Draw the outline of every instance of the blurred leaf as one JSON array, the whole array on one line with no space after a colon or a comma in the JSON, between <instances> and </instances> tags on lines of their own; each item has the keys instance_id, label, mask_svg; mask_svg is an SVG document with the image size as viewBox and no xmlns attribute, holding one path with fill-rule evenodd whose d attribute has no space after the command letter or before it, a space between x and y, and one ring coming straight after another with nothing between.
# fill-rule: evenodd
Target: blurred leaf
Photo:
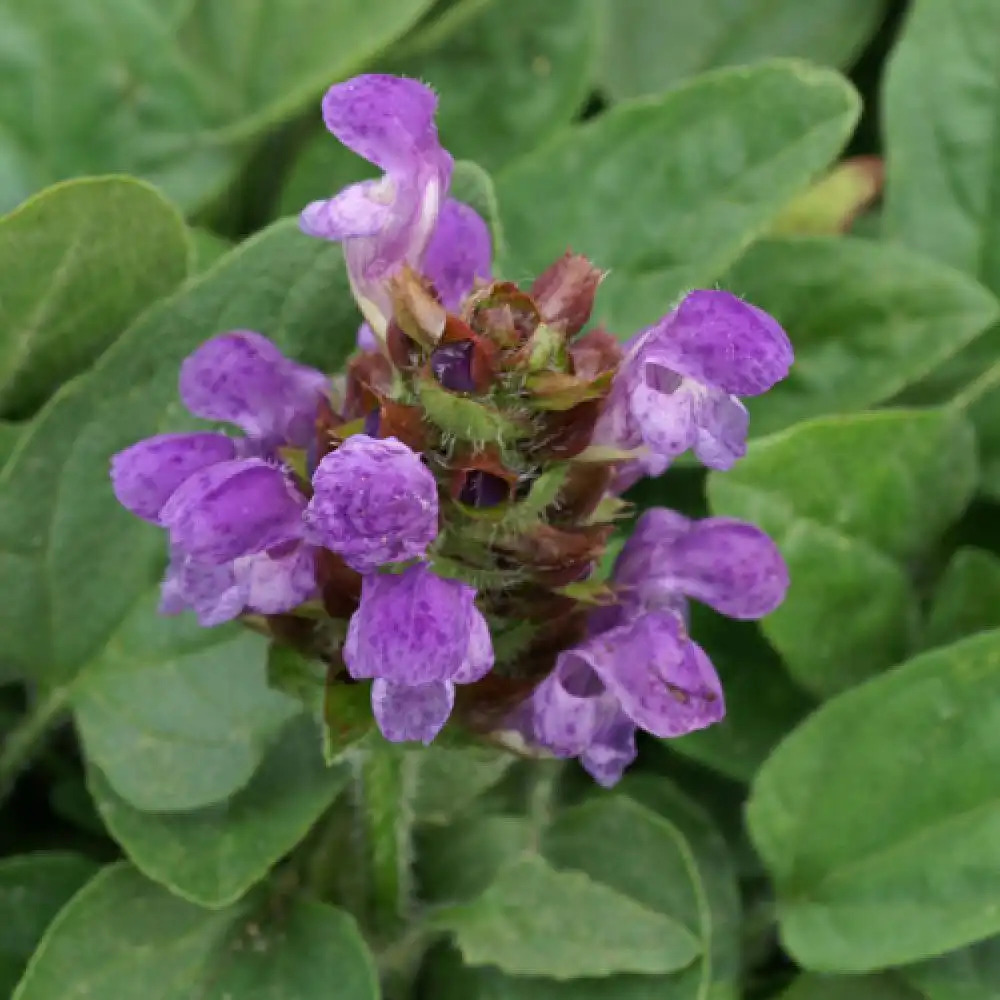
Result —
<instances>
[{"instance_id":1,"label":"blurred leaf","mask_svg":"<svg viewBox=\"0 0 1000 1000\"><path fill-rule=\"evenodd\" d=\"M145 879L132 868L122 863L103 870L61 913L44 938L14 996L19 1000L81 1000L85 997L107 997L116 1000L148 1000L153 989L158 1000L191 1000L196 997L236 1000L326 1000L334 983L338 1000L378 1000L379 993L373 961L351 917L324 903L300 900L269 911L261 909L262 899L250 899L224 910L204 910L174 896Z\"/></svg>"},{"instance_id":2,"label":"blurred leaf","mask_svg":"<svg viewBox=\"0 0 1000 1000\"><path fill-rule=\"evenodd\" d=\"M8 422L0 421L0 470L1 470L13 452L16 445L19 440L24 428L23 425Z\"/></svg>"},{"instance_id":3,"label":"blurred leaf","mask_svg":"<svg viewBox=\"0 0 1000 1000\"><path fill-rule=\"evenodd\" d=\"M9 997L21 976L24 967L49 924L62 907L97 870L99 865L78 854L52 852L13 856L0 860L0 996Z\"/></svg>"},{"instance_id":4,"label":"blurred leaf","mask_svg":"<svg viewBox=\"0 0 1000 1000\"><path fill-rule=\"evenodd\" d=\"M979 944L900 970L900 974L917 989L925 1000L994 1000L1000 993L1000 938L992 938Z\"/></svg>"},{"instance_id":5,"label":"blurred leaf","mask_svg":"<svg viewBox=\"0 0 1000 1000\"><path fill-rule=\"evenodd\" d=\"M158 614L156 594L150 593L125 617L104 648L84 668L72 687L78 729L88 758L100 768L112 789L136 809L166 811L197 809L225 799L250 780L271 738L298 709L297 703L266 686L266 640L236 624L207 630L190 615L168 618Z\"/></svg>"},{"instance_id":6,"label":"blurred leaf","mask_svg":"<svg viewBox=\"0 0 1000 1000\"><path fill-rule=\"evenodd\" d=\"M417 761L416 775L417 779L413 807L418 820L425 822L444 822L468 808L483 793L499 781L516 759L511 753L490 746L475 746L465 749L449 748L433 744L428 747L412 751Z\"/></svg>"},{"instance_id":7,"label":"blurred leaf","mask_svg":"<svg viewBox=\"0 0 1000 1000\"><path fill-rule=\"evenodd\" d=\"M7 124L0 150L0 206L10 206L41 186L66 177L117 170L148 177L187 210L202 204L231 180L243 153L241 145L320 94L324 86L351 73L406 30L430 3L424 0L252 0L203 0L182 5L123 0L8 0L0 12L0 36L10 45L0 97L0 118Z\"/></svg>"},{"instance_id":8,"label":"blurred leaf","mask_svg":"<svg viewBox=\"0 0 1000 1000\"><path fill-rule=\"evenodd\" d=\"M296 846L345 786L350 774L343 768L327 768L319 752L319 733L313 721L301 716L291 723L267 754L249 784L229 802L190 812L140 812L117 794L97 767L90 768L89 786L108 829L143 874L185 899L213 909L230 905L266 875L271 866Z\"/></svg>"},{"instance_id":9,"label":"blurred leaf","mask_svg":"<svg viewBox=\"0 0 1000 1000\"><path fill-rule=\"evenodd\" d=\"M681 292L716 280L747 245L779 214L784 205L832 160L852 130L858 114L858 96L838 74L794 62L780 61L745 69L715 72L656 99L622 104L584 124L565 131L500 174L496 182L509 250L508 273L520 278L537 274L569 246L613 272L598 298L595 318L610 323L622 336L662 315Z\"/></svg>"},{"instance_id":10,"label":"blurred leaf","mask_svg":"<svg viewBox=\"0 0 1000 1000\"><path fill-rule=\"evenodd\" d=\"M231 244L226 240L210 230L198 228L194 228L189 231L193 245L195 257L193 271L199 273L207 270L232 249Z\"/></svg>"},{"instance_id":11,"label":"blurred leaf","mask_svg":"<svg viewBox=\"0 0 1000 1000\"><path fill-rule=\"evenodd\" d=\"M334 369L353 348L357 321L338 246L301 235L292 221L275 226L240 246L219 265L143 315L102 358L92 372L64 388L31 423L15 455L0 472L0 571L2 656L15 670L54 685L69 681L105 646L137 601L161 576L166 545L162 532L128 514L113 498L107 471L109 456L146 435L183 428L188 422L176 397L179 362L207 337L234 328L258 329L298 359Z\"/></svg>"},{"instance_id":12,"label":"blurred leaf","mask_svg":"<svg viewBox=\"0 0 1000 1000\"><path fill-rule=\"evenodd\" d=\"M915 0L888 64L884 87L884 129L886 148L887 180L884 222L886 235L980 278L989 287L1000 293L1000 206L997 202L995 163L1000 149L1000 50L990 41L1000 33L1000 6L990 0Z\"/></svg>"},{"instance_id":13,"label":"blurred leaf","mask_svg":"<svg viewBox=\"0 0 1000 1000\"><path fill-rule=\"evenodd\" d=\"M780 994L775 1000L922 1000L921 996L891 975L851 976L829 976L806 974L798 977L788 989Z\"/></svg>"},{"instance_id":14,"label":"blurred leaf","mask_svg":"<svg viewBox=\"0 0 1000 1000\"><path fill-rule=\"evenodd\" d=\"M797 353L790 376L768 393L749 402L754 433L767 433L813 415L862 409L889 398L931 372L998 319L1000 305L994 296L961 273L892 245L854 238L819 237L764 240L754 245L722 281L726 287L774 315L786 327Z\"/></svg>"},{"instance_id":15,"label":"blurred leaf","mask_svg":"<svg viewBox=\"0 0 1000 1000\"><path fill-rule=\"evenodd\" d=\"M0 327L0 412L16 416L29 415L58 385L89 366L144 308L175 289L187 275L190 247L182 218L158 192L141 182L121 176L64 183L45 191L0 220L0 300L3 306L3 323Z\"/></svg>"},{"instance_id":16,"label":"blurred leaf","mask_svg":"<svg viewBox=\"0 0 1000 1000\"><path fill-rule=\"evenodd\" d=\"M748 63L772 56L795 56L819 63L847 67L874 33L883 16L885 0L815 0L807 5L798 0L780 0L764 3L759 0L710 0L701 3L654 0L605 0L606 43L603 55L603 82L616 99L659 92L705 70Z\"/></svg>"},{"instance_id":17,"label":"blurred leaf","mask_svg":"<svg viewBox=\"0 0 1000 1000\"><path fill-rule=\"evenodd\" d=\"M988 552L973 548L962 548L955 552L936 588L929 614L921 634L923 647L940 646L979 631L1000 626L1000 558Z\"/></svg>"},{"instance_id":18,"label":"blurred leaf","mask_svg":"<svg viewBox=\"0 0 1000 1000\"><path fill-rule=\"evenodd\" d=\"M484 892L503 867L510 864L531 845L532 831L528 820L523 816L470 814L457 817L447 824L431 825L419 829L417 835L417 877L420 900L432 903L467 900Z\"/></svg>"},{"instance_id":19,"label":"blurred leaf","mask_svg":"<svg viewBox=\"0 0 1000 1000\"><path fill-rule=\"evenodd\" d=\"M437 912L434 925L452 930L467 963L474 965L492 964L509 973L567 979L609 975L615 972L667 973L685 967L699 954L698 942L683 925L578 872L558 871L537 856L527 855L501 869L486 891L470 902Z\"/></svg>"},{"instance_id":20,"label":"blurred leaf","mask_svg":"<svg viewBox=\"0 0 1000 1000\"><path fill-rule=\"evenodd\" d=\"M506 254L506 246L494 183L490 175L474 161L460 160L455 163L450 192L450 196L473 207L488 225L492 239L494 270L502 272L502 262Z\"/></svg>"},{"instance_id":21,"label":"blurred leaf","mask_svg":"<svg viewBox=\"0 0 1000 1000\"><path fill-rule=\"evenodd\" d=\"M857 156L843 161L804 192L792 200L775 220L770 231L775 236L832 235L850 231L856 218L877 199L882 190L884 169L881 159L876 156Z\"/></svg>"},{"instance_id":22,"label":"blurred leaf","mask_svg":"<svg viewBox=\"0 0 1000 1000\"><path fill-rule=\"evenodd\" d=\"M775 539L788 563L792 582L785 603L761 622L764 633L782 655L793 677L809 690L827 697L899 661L907 652L915 623L916 601L902 562L918 556L962 511L972 496L976 479L975 436L961 415L948 411L887 410L853 416L823 418L803 423L751 445L748 457L729 472L709 475L708 490L712 512L743 518L759 525Z\"/></svg>"},{"instance_id":23,"label":"blurred leaf","mask_svg":"<svg viewBox=\"0 0 1000 1000\"><path fill-rule=\"evenodd\" d=\"M680 738L666 741L670 749L738 781L748 782L778 741L803 718L813 704L787 675L778 656L762 638L755 623L733 621L695 607L691 633L708 653L722 680L726 704L726 716L720 723Z\"/></svg>"},{"instance_id":24,"label":"blurred leaf","mask_svg":"<svg viewBox=\"0 0 1000 1000\"><path fill-rule=\"evenodd\" d=\"M1000 932L1000 836L1000 632L988 632L924 654L824 705L780 745L755 779L747 813L751 835L776 884L783 942L801 966L818 971L864 971L914 961L966 945Z\"/></svg>"},{"instance_id":25,"label":"blurred leaf","mask_svg":"<svg viewBox=\"0 0 1000 1000\"><path fill-rule=\"evenodd\" d=\"M491 0L439 46L416 53L404 40L399 59L386 58L391 72L418 78L432 85L441 95L438 123L443 144L456 156L475 161L494 171L568 124L588 95L598 42L597 0L495 0Z\"/></svg>"}]
</instances>

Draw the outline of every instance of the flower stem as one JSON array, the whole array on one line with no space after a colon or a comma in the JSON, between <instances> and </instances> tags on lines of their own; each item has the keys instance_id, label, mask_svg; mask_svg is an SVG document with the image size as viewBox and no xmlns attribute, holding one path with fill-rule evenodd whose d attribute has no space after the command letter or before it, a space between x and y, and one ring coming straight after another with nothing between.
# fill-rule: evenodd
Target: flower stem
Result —
<instances>
[{"instance_id":1,"label":"flower stem","mask_svg":"<svg viewBox=\"0 0 1000 1000\"><path fill-rule=\"evenodd\" d=\"M411 900L412 829L413 825L412 800L415 789L415 754L388 743L383 742L372 745L363 759L360 775L362 809L369 854L371 915L374 928L379 935L393 936L407 918Z\"/></svg>"},{"instance_id":2,"label":"flower stem","mask_svg":"<svg viewBox=\"0 0 1000 1000\"><path fill-rule=\"evenodd\" d=\"M70 689L65 686L55 688L48 692L37 701L7 735L0 750L0 800L6 798L20 774L32 761L52 729L60 723L69 706Z\"/></svg>"}]
</instances>

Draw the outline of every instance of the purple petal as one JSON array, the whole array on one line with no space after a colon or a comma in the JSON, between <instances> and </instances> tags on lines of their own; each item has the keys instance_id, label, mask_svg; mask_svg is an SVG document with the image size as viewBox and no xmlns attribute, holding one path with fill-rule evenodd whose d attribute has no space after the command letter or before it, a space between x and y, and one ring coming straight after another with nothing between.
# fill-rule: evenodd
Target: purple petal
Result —
<instances>
[{"instance_id":1,"label":"purple petal","mask_svg":"<svg viewBox=\"0 0 1000 1000\"><path fill-rule=\"evenodd\" d=\"M725 710L721 685L711 663L701 649L682 634L680 619L674 613L654 611L587 641L575 650L595 671L632 721L652 734L663 738L676 737L712 724L722 718Z\"/></svg>"},{"instance_id":2,"label":"purple petal","mask_svg":"<svg viewBox=\"0 0 1000 1000\"><path fill-rule=\"evenodd\" d=\"M654 354L664 367L698 382L718 388L729 394L751 396L763 393L786 376L793 361L793 350L785 332L772 316L725 291L696 290L687 295L679 306L647 331L641 350Z\"/></svg>"},{"instance_id":3,"label":"purple petal","mask_svg":"<svg viewBox=\"0 0 1000 1000\"><path fill-rule=\"evenodd\" d=\"M199 563L179 552L174 552L161 587L160 613L167 615L175 615L189 609L194 611L200 624L205 627L213 627L235 618L242 613L245 604L243 591L236 581L232 563L221 565L208 565Z\"/></svg>"},{"instance_id":4,"label":"purple petal","mask_svg":"<svg viewBox=\"0 0 1000 1000\"><path fill-rule=\"evenodd\" d=\"M458 581L441 579L424 565L414 565L400 574L368 575L363 581L360 607L351 619L343 653L348 672L357 679L379 677L412 686L453 679L466 666L475 627L474 589Z\"/></svg>"},{"instance_id":5,"label":"purple petal","mask_svg":"<svg viewBox=\"0 0 1000 1000\"><path fill-rule=\"evenodd\" d=\"M182 363L179 392L185 405L195 416L236 424L252 437L305 446L311 439L316 411L328 380L322 373L289 360L266 338L250 331L236 331L208 340Z\"/></svg>"},{"instance_id":6,"label":"purple petal","mask_svg":"<svg viewBox=\"0 0 1000 1000\"><path fill-rule=\"evenodd\" d=\"M532 698L534 739L559 757L579 756L587 750L603 724L619 708L614 699L607 696L604 684L585 661L570 650L560 654L554 670L535 691Z\"/></svg>"},{"instance_id":7,"label":"purple petal","mask_svg":"<svg viewBox=\"0 0 1000 1000\"><path fill-rule=\"evenodd\" d=\"M651 508L643 514L614 565L615 582L632 589L646 608L675 608L681 595L699 600L725 615L742 619L760 618L774 610L784 598L789 582L787 566L773 541L757 527L735 519L715 518L692 521L675 512L662 508Z\"/></svg>"},{"instance_id":8,"label":"purple petal","mask_svg":"<svg viewBox=\"0 0 1000 1000\"><path fill-rule=\"evenodd\" d=\"M416 453L395 438L376 439L364 434L350 436L337 450L323 457L313 476L313 496L306 509L305 520L311 536L321 545L340 554L347 564L361 573L370 572L383 565L421 556L438 534L438 499L435 479Z\"/></svg>"},{"instance_id":9,"label":"purple petal","mask_svg":"<svg viewBox=\"0 0 1000 1000\"><path fill-rule=\"evenodd\" d=\"M262 614L277 614L289 611L316 596L315 549L297 542L283 548L240 558L235 562L235 579L245 594L245 606L250 610Z\"/></svg>"},{"instance_id":10,"label":"purple petal","mask_svg":"<svg viewBox=\"0 0 1000 1000\"><path fill-rule=\"evenodd\" d=\"M649 375L635 385L631 394L631 413L639 429L642 441L660 460L671 461L694 445L698 434L696 419L698 400L702 387L651 367L643 369Z\"/></svg>"},{"instance_id":11,"label":"purple petal","mask_svg":"<svg viewBox=\"0 0 1000 1000\"><path fill-rule=\"evenodd\" d=\"M707 467L725 471L746 454L746 444L749 426L749 416L745 408L736 397L713 391L704 395L699 402L697 413L697 429L694 450L696 456Z\"/></svg>"},{"instance_id":12,"label":"purple petal","mask_svg":"<svg viewBox=\"0 0 1000 1000\"><path fill-rule=\"evenodd\" d=\"M371 697L375 719L384 737L391 742L406 742L411 741L429 744L440 731L448 719L454 703L454 684L444 681L412 686L397 683L377 678L372 684Z\"/></svg>"},{"instance_id":13,"label":"purple petal","mask_svg":"<svg viewBox=\"0 0 1000 1000\"><path fill-rule=\"evenodd\" d=\"M430 358L431 369L438 382L446 389L456 392L471 393L477 388L472 372L472 364L474 345L470 340L441 345L433 351Z\"/></svg>"},{"instance_id":14,"label":"purple petal","mask_svg":"<svg viewBox=\"0 0 1000 1000\"><path fill-rule=\"evenodd\" d=\"M357 347L363 351L372 352L379 350L379 342L374 331L369 323L365 322L359 328L357 338Z\"/></svg>"},{"instance_id":15,"label":"purple petal","mask_svg":"<svg viewBox=\"0 0 1000 1000\"><path fill-rule=\"evenodd\" d=\"M323 115L326 126L337 139L358 155L389 172L408 163L416 151L437 145L437 134L434 119L438 100L431 89L418 81L390 75L369 74L359 76L329 88L323 100Z\"/></svg>"},{"instance_id":16,"label":"purple petal","mask_svg":"<svg viewBox=\"0 0 1000 1000\"><path fill-rule=\"evenodd\" d=\"M472 290L477 277L487 279L491 274L492 253L490 232L487 225L474 209L466 204L447 198L441 208L436 227L425 252L424 261L424 273L433 283L446 309L454 311Z\"/></svg>"},{"instance_id":17,"label":"purple petal","mask_svg":"<svg viewBox=\"0 0 1000 1000\"><path fill-rule=\"evenodd\" d=\"M637 750L635 737L636 727L624 712L618 711L610 721L597 732L589 746L580 756L581 764L596 782L606 788L615 785L621 778L625 770L634 760L637 755Z\"/></svg>"},{"instance_id":18,"label":"purple petal","mask_svg":"<svg viewBox=\"0 0 1000 1000\"><path fill-rule=\"evenodd\" d=\"M235 443L223 434L206 432L185 434L166 434L144 440L114 455L111 461L111 475L113 490L118 501L132 513L145 520L157 523L161 509L175 490L194 473L216 463L234 459L236 452Z\"/></svg>"},{"instance_id":19,"label":"purple petal","mask_svg":"<svg viewBox=\"0 0 1000 1000\"><path fill-rule=\"evenodd\" d=\"M290 484L281 470L260 459L243 459L215 464L188 478L163 507L159 520L169 531L172 545L198 562L220 564L300 538L302 533L301 518L304 500Z\"/></svg>"},{"instance_id":20,"label":"purple petal","mask_svg":"<svg viewBox=\"0 0 1000 1000\"><path fill-rule=\"evenodd\" d=\"M303 231L308 235L339 242L345 238L373 236L388 225L391 217L393 193L385 178L378 180L367 180L347 187L331 198L312 202L301 213L300 224Z\"/></svg>"},{"instance_id":21,"label":"purple petal","mask_svg":"<svg viewBox=\"0 0 1000 1000\"><path fill-rule=\"evenodd\" d=\"M493 668L494 654L489 626L485 618L474 606L471 613L471 632L465 661L452 678L453 683L466 684L480 680Z\"/></svg>"}]
</instances>

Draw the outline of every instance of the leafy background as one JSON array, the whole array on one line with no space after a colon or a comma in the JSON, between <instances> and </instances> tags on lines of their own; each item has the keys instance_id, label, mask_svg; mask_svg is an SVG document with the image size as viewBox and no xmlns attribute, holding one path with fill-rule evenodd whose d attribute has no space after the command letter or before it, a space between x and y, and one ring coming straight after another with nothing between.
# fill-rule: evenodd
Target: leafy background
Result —
<instances>
[{"instance_id":1,"label":"leafy background","mask_svg":"<svg viewBox=\"0 0 1000 1000\"><path fill-rule=\"evenodd\" d=\"M548 1000L993 1000L1000 997L1000 496L1000 4L995 0L377 0L0 0L0 438L0 994L23 1000L90 998ZM573 765L527 761L456 739L426 751L392 750L370 738L367 707L340 691L321 754L316 668L236 627L208 630L154 613L164 554L160 535L116 507L107 484L107 456L141 436L186 425L175 396L178 361L209 335L235 326L259 329L301 360L335 370L351 350L357 321L337 247L302 237L290 215L366 172L321 129L317 99L331 82L370 69L422 77L440 91L440 133L461 162L455 190L491 219L500 273L523 281L570 245L608 268L597 317L625 337L695 284L728 287L777 315L797 346L793 376L753 407L751 454L731 472L706 474L685 463L633 491L635 503L747 517L774 535L793 571L788 601L758 627L698 612L694 629L723 674L730 711L722 725L668 744L648 739L637 765L612 793L594 789Z\"/></svg>"}]
</instances>

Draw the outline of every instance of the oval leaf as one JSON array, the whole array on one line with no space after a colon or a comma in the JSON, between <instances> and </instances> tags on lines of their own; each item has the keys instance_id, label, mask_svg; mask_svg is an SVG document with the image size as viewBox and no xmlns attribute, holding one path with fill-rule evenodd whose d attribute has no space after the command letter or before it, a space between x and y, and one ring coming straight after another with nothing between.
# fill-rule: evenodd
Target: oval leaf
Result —
<instances>
[{"instance_id":1,"label":"oval leaf","mask_svg":"<svg viewBox=\"0 0 1000 1000\"><path fill-rule=\"evenodd\" d=\"M747 817L752 837L777 886L782 937L801 965L819 971L867 971L940 954L1000 932L1000 834L1000 632L992 631L925 654L829 702L786 739L761 769L753 786Z\"/></svg>"}]
</instances>

